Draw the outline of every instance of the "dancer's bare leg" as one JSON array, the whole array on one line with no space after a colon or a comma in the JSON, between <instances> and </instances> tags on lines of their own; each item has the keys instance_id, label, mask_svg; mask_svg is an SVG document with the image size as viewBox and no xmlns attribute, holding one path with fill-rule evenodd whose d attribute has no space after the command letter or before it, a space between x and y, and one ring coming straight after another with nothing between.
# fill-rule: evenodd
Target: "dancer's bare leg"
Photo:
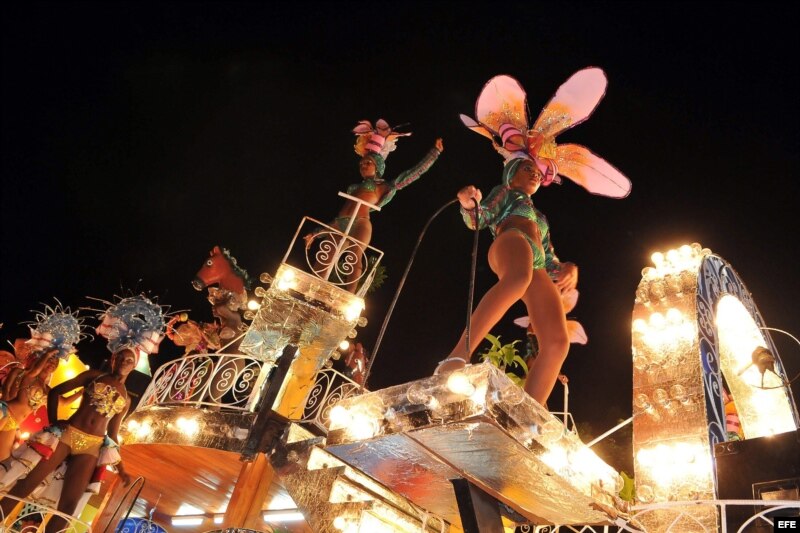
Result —
<instances>
[{"instance_id":1,"label":"dancer's bare leg","mask_svg":"<svg viewBox=\"0 0 800 533\"><path fill-rule=\"evenodd\" d=\"M468 361L477 346L516 301L520 300L531 283L533 257L533 253L526 239L517 231L508 231L499 235L489 249L489 265L498 277L498 281L483 297L472 315L470 335L470 350L468 354L466 344L466 330L462 335L458 343L449 355L447 360L438 367L438 373L445 373L464 367L465 363L457 358L462 358Z\"/></svg>"},{"instance_id":2,"label":"dancer's bare leg","mask_svg":"<svg viewBox=\"0 0 800 533\"><path fill-rule=\"evenodd\" d=\"M569 342L565 316L559 292L544 269L538 269L533 272L532 282L522 298L525 303L539 343L539 352L531 367L524 387L527 393L544 406L554 386L568 352Z\"/></svg>"},{"instance_id":3,"label":"dancer's bare leg","mask_svg":"<svg viewBox=\"0 0 800 533\"><path fill-rule=\"evenodd\" d=\"M353 250L359 255L353 266L353 271L348 277L348 282L347 290L351 292L355 292L358 285L358 281L361 276L363 267L362 261L366 262L367 259L365 255L366 248L349 242L348 243L354 246ZM350 233L351 237L367 245L371 242L372 229L371 220L359 217L354 223Z\"/></svg>"},{"instance_id":4,"label":"dancer's bare leg","mask_svg":"<svg viewBox=\"0 0 800 533\"><path fill-rule=\"evenodd\" d=\"M97 459L94 455L83 454L71 455L64 477L64 484L58 504L58 511L68 515L74 514L75 510L89 483L97 465ZM65 529L68 525L67 521L58 516L53 516L46 526L45 533L56 533Z\"/></svg>"},{"instance_id":5,"label":"dancer's bare leg","mask_svg":"<svg viewBox=\"0 0 800 533\"><path fill-rule=\"evenodd\" d=\"M25 498L30 495L49 474L57 468L70 453L70 447L60 441L50 458L39 462L26 477L19 480L8 493L10 496L14 496L18 498ZM8 516L19 501L9 498L3 498L0 502L0 509L3 517Z\"/></svg>"}]
</instances>

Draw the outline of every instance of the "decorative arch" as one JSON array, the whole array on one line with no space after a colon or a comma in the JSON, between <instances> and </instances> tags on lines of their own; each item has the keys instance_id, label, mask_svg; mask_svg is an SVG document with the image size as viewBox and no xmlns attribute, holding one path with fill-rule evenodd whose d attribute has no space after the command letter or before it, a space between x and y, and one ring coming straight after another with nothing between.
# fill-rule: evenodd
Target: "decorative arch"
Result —
<instances>
[{"instance_id":1,"label":"decorative arch","mask_svg":"<svg viewBox=\"0 0 800 533\"><path fill-rule=\"evenodd\" d=\"M781 360L752 296L729 263L697 244L666 252L653 254L654 267L644 268L636 294L632 325L634 440L633 444L637 498L643 503L692 500L714 500L717 495L713 450L715 444L737 437L726 424L726 406L731 417L731 405L726 405L723 389L726 385L739 416L744 439L797 430L799 420L797 411ZM716 509L698 508L692 512L694 518L712 529L716 527ZM648 518L647 530L662 530L659 512ZM753 352L759 346L769 353L759 352L753 365Z\"/></svg>"}]
</instances>

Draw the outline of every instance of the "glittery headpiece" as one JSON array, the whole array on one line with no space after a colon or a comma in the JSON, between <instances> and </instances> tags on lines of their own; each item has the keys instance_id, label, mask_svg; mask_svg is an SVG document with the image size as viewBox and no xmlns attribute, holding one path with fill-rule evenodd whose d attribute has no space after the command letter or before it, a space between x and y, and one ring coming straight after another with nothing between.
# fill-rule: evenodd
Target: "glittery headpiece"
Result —
<instances>
[{"instance_id":1,"label":"glittery headpiece","mask_svg":"<svg viewBox=\"0 0 800 533\"><path fill-rule=\"evenodd\" d=\"M124 298L115 304L106 301L107 308L104 313L99 316L101 323L95 332L108 340L107 346L112 353L116 353L123 349L129 348L133 350L137 358L143 353L148 354L157 353L159 344L164 337L165 329L165 321L162 307L143 295Z\"/></svg>"},{"instance_id":2,"label":"glittery headpiece","mask_svg":"<svg viewBox=\"0 0 800 533\"><path fill-rule=\"evenodd\" d=\"M31 334L30 340L25 341L25 345L33 352L41 351L58 350L57 356L62 359L66 359L70 354L76 351L75 345L87 336L82 332L83 323L77 312L71 312L69 308L63 308L59 302L55 307L45 306L44 312L36 312L35 317L36 321L29 327Z\"/></svg>"},{"instance_id":3,"label":"glittery headpiece","mask_svg":"<svg viewBox=\"0 0 800 533\"><path fill-rule=\"evenodd\" d=\"M370 157L375 161L376 167L376 175L379 177L383 175L385 168L385 160L391 152L396 149L396 139L403 136L410 136L411 132L405 133L399 133L393 130L384 119L379 119L373 128L371 122L364 120L360 121L352 131L358 136L354 148L356 153L361 157Z\"/></svg>"},{"instance_id":4,"label":"glittery headpiece","mask_svg":"<svg viewBox=\"0 0 800 533\"><path fill-rule=\"evenodd\" d=\"M630 193L631 183L620 171L585 147L577 144L556 145L555 139L558 134L588 119L604 95L607 82L604 72L595 66L574 73L557 91L530 128L525 91L517 80L507 75L495 76L485 85L476 103L475 113L476 119L461 114L461 121L470 129L490 139L494 147L504 158L506 163L521 158L533 160L543 175L542 185L548 185L553 182L560 183L559 174L565 176L595 194L621 199Z\"/></svg>"}]
</instances>

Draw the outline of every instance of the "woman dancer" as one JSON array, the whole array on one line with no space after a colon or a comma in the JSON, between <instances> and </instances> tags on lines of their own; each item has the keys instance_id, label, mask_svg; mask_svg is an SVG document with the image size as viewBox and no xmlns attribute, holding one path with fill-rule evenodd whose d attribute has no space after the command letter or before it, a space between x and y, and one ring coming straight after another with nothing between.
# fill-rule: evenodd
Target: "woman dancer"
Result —
<instances>
[{"instance_id":1,"label":"woman dancer","mask_svg":"<svg viewBox=\"0 0 800 533\"><path fill-rule=\"evenodd\" d=\"M79 409L67 420L57 422L31 438L28 446L43 457L23 479L16 482L9 495L24 499L63 462L68 460L57 508L63 514L76 514L96 468L116 463L118 473L126 485L130 480L122 465L116 444L120 425L131 403L125 385L126 378L136 366L140 356L155 353L164 335L164 320L160 306L141 295L124 299L107 309L97 330L98 334L108 339L108 347L111 354L111 373L95 370L88 370L52 389L48 395L48 415L51 420L57 420L58 399L62 395L77 388L83 387L83 396ZM48 522L46 531L50 533L62 530L66 525L61 517L54 517ZM0 503L4 517L18 504L16 499L4 498Z\"/></svg>"},{"instance_id":2,"label":"woman dancer","mask_svg":"<svg viewBox=\"0 0 800 533\"><path fill-rule=\"evenodd\" d=\"M576 288L578 272L575 264L559 262L552 245L547 220L534 206L530 197L542 186L559 181L558 174L564 175L593 193L616 198L626 197L630 190L630 181L611 165L582 146L573 144L556 146L555 135L587 119L605 93L606 79L602 69L588 68L576 73L562 85L544 109L532 128L528 128L526 95L518 81L508 76L497 76L486 84L476 104L477 121L462 115L462 121L471 129L490 139L505 161L501 182L484 201L480 190L470 185L460 190L458 196L465 222L471 229L489 227L495 239L489 250L489 264L499 281L484 296L472 315L471 338L480 341L517 300L523 301L539 338L540 352L529 373L524 390L543 406L555 383L568 350L569 338L559 292ZM478 342L466 347L466 331L448 357L437 365L437 373L451 372L466 365ZM472 211L478 202L481 208Z\"/></svg>"},{"instance_id":3,"label":"woman dancer","mask_svg":"<svg viewBox=\"0 0 800 533\"><path fill-rule=\"evenodd\" d=\"M396 147L396 139L411 134L394 132L385 120L379 118L374 128L369 121L360 121L353 131L357 136L357 141L354 146L356 154L360 155L359 170L363 181L349 186L347 190L348 194L379 207L387 205L394 197L397 191L406 187L418 179L431 168L443 151L443 143L441 138L436 139L434 146L415 166L401 173L395 180L388 182L383 179L387 157ZM366 246L370 244L372 233L372 225L370 219L370 208L364 204L360 206L348 199L342 207L331 225L344 233L352 217L354 219L349 236ZM348 278L350 289L361 276L361 265L359 260ZM306 246L310 247L318 231L305 236ZM317 265L315 269L319 275L331 266Z\"/></svg>"},{"instance_id":4,"label":"woman dancer","mask_svg":"<svg viewBox=\"0 0 800 533\"><path fill-rule=\"evenodd\" d=\"M25 361L27 368L19 366L11 370L3 382L3 399L0 403L0 462L10 456L19 426L34 412L46 403L52 373L57 369L60 359L65 359L76 351L75 346L83 337L81 319L67 309L62 309L60 304L55 307L46 306L45 311L36 314L36 321L30 329L32 337L26 341L19 339L15 345L17 359Z\"/></svg>"}]
</instances>

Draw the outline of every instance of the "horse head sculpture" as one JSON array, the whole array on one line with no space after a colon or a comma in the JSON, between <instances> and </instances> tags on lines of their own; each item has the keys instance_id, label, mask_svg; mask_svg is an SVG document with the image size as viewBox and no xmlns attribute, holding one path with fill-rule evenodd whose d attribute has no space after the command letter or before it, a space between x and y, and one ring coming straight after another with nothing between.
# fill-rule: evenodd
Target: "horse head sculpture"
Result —
<instances>
[{"instance_id":1,"label":"horse head sculpture","mask_svg":"<svg viewBox=\"0 0 800 533\"><path fill-rule=\"evenodd\" d=\"M243 268L239 267L236 260L227 249L214 246L206 260L192 282L193 287L199 291L217 283L220 289L228 291L238 295L246 292L250 285L251 281L247 272Z\"/></svg>"}]
</instances>

